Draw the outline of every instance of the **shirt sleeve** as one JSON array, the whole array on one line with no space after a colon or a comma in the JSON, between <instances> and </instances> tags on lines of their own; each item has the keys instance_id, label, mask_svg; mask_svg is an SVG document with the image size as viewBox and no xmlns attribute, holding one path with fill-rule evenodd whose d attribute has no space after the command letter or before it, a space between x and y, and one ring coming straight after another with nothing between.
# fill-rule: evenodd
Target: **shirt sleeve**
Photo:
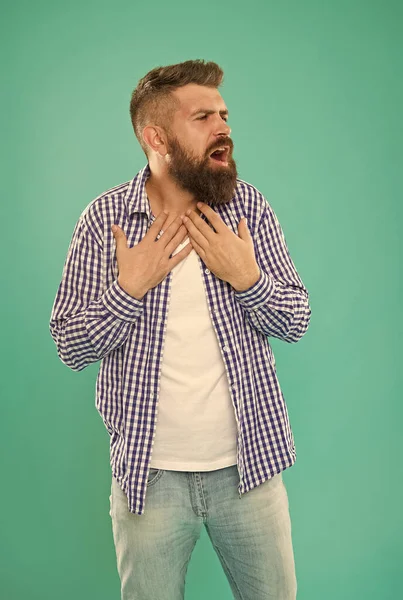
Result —
<instances>
[{"instance_id":1,"label":"shirt sleeve","mask_svg":"<svg viewBox=\"0 0 403 600\"><path fill-rule=\"evenodd\" d=\"M49 326L51 335L56 345L58 354L62 362L75 371L80 371L90 364L98 361L125 342L134 323L143 310L143 301L134 298L125 292L116 279L107 289L103 289L102 282L103 260L101 246L96 242L87 225L82 214L74 229L63 270L62 279L59 285L52 309Z\"/></svg>"},{"instance_id":2,"label":"shirt sleeve","mask_svg":"<svg viewBox=\"0 0 403 600\"><path fill-rule=\"evenodd\" d=\"M278 338L290 343L297 342L306 332L310 323L311 309L309 302L309 294L300 277L291 258L281 226L274 211L266 200L254 238L255 254L260 270L260 278L252 287L241 292L234 291L235 297L244 309L249 324L266 336Z\"/></svg>"}]
</instances>

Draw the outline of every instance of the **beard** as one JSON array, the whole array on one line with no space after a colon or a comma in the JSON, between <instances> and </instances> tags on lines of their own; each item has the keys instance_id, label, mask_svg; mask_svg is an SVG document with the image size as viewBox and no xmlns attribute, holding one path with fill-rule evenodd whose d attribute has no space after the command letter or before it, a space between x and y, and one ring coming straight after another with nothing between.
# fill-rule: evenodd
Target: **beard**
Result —
<instances>
[{"instance_id":1,"label":"beard","mask_svg":"<svg viewBox=\"0 0 403 600\"><path fill-rule=\"evenodd\" d=\"M229 138L221 140L221 145L229 145L228 166L217 164L210 157L211 152L219 146L219 140L203 159L195 157L184 149L175 136L170 136L168 150L170 159L168 163L168 173L177 184L192 195L197 202L202 202L213 206L228 203L235 195L237 172L236 163L232 157L233 143Z\"/></svg>"}]
</instances>

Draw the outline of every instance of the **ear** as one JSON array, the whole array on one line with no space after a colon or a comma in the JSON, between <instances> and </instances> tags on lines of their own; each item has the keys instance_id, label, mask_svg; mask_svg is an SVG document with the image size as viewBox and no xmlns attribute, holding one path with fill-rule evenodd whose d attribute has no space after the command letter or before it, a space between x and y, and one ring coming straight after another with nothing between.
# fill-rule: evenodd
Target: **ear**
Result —
<instances>
[{"instance_id":1,"label":"ear","mask_svg":"<svg viewBox=\"0 0 403 600\"><path fill-rule=\"evenodd\" d=\"M143 130L143 134L142 132L144 142L155 152L161 155L161 156L165 156L167 153L166 145L163 133L159 127L154 125L147 125Z\"/></svg>"}]
</instances>

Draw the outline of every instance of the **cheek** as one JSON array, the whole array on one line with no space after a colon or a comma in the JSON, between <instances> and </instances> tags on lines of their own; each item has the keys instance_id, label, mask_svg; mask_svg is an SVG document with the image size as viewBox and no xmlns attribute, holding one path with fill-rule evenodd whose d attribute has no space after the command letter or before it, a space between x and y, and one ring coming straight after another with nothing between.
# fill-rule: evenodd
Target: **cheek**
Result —
<instances>
[{"instance_id":1,"label":"cheek","mask_svg":"<svg viewBox=\"0 0 403 600\"><path fill-rule=\"evenodd\" d=\"M199 126L194 127L190 127L186 129L186 137L183 142L184 143L184 147L189 155L198 160L206 160L207 154L208 142L206 138L205 132L202 133L202 126L199 121Z\"/></svg>"}]
</instances>

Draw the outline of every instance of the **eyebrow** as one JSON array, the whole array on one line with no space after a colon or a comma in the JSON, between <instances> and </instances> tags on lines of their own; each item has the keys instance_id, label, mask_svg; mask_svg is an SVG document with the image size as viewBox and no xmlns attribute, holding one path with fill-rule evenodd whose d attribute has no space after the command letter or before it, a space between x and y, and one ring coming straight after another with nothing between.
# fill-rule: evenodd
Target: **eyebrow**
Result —
<instances>
[{"instance_id":1,"label":"eyebrow","mask_svg":"<svg viewBox=\"0 0 403 600\"><path fill-rule=\"evenodd\" d=\"M216 111L208 109L198 108L200 109L198 109L190 114L190 118L191 117L195 116L200 113L204 113L208 115L213 114L215 114ZM219 113L220 115L224 115L228 116L229 115L229 111L226 109L224 110L220 110Z\"/></svg>"}]
</instances>

